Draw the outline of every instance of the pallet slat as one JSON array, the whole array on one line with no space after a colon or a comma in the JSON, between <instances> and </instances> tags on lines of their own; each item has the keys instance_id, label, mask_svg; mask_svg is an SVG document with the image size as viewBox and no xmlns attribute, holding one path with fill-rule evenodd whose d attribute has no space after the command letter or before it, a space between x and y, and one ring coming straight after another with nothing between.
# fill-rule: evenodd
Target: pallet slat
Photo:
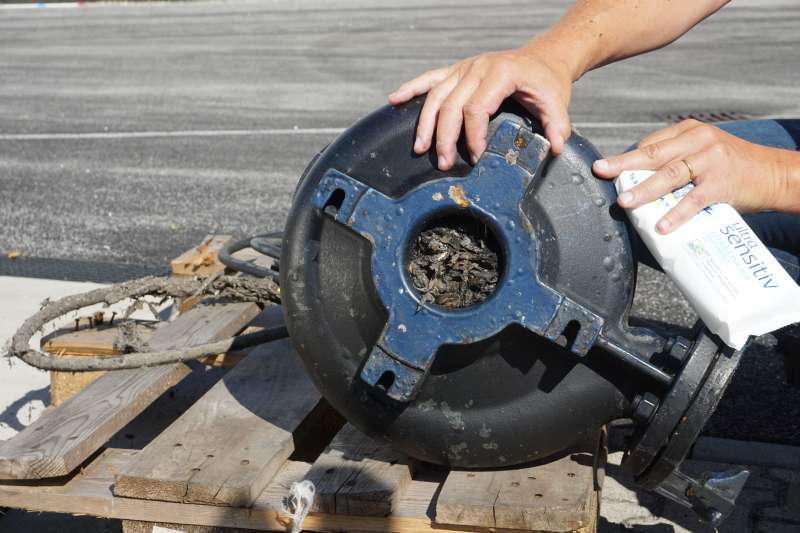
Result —
<instances>
[{"instance_id":1,"label":"pallet slat","mask_svg":"<svg viewBox=\"0 0 800 533\"><path fill-rule=\"evenodd\" d=\"M37 479L67 475L98 449L115 433L140 413L155 399L190 372L184 363L143 369L124 370L107 373L90 384L80 393L48 412L13 438L0 445L0 479ZM200 305L156 331L150 339L150 347L154 349L178 348L225 338L239 331L259 313L258 305L247 303Z\"/></svg>"},{"instance_id":2,"label":"pallet slat","mask_svg":"<svg viewBox=\"0 0 800 533\"><path fill-rule=\"evenodd\" d=\"M119 325L106 325L96 327L84 328L77 331L61 330L47 336L42 342L42 350L56 356L86 356L117 355L121 353L115 346L115 342L119 334ZM106 372L76 372L50 371L50 405L58 406L82 390L90 383L102 376ZM160 322L139 322L138 335L143 342L148 342L157 327L164 324Z\"/></svg>"},{"instance_id":3,"label":"pallet slat","mask_svg":"<svg viewBox=\"0 0 800 533\"><path fill-rule=\"evenodd\" d=\"M232 240L232 235L207 235L201 244L185 252L170 262L172 273L177 276L209 276L224 271L225 267L218 259L218 255L222 248Z\"/></svg>"},{"instance_id":4,"label":"pallet slat","mask_svg":"<svg viewBox=\"0 0 800 533\"><path fill-rule=\"evenodd\" d=\"M450 471L436 502L436 520L438 524L516 529L536 531L593 531L597 510L597 497L595 457L601 442L601 433L599 432L576 446L573 451L554 461L524 468L490 471Z\"/></svg>"},{"instance_id":5,"label":"pallet slat","mask_svg":"<svg viewBox=\"0 0 800 533\"><path fill-rule=\"evenodd\" d=\"M238 506L248 506L261 492L294 449L292 434L320 400L320 396L303 370L301 362L287 339L263 345L255 349L182 416L144 448L135 462L118 475L114 488L114 495L142 499Z\"/></svg>"},{"instance_id":6,"label":"pallet slat","mask_svg":"<svg viewBox=\"0 0 800 533\"><path fill-rule=\"evenodd\" d=\"M387 444L371 439L347 423L313 465L307 477L316 485L316 501L313 510L326 513L371 516L388 516L398 504L411 481L411 469L406 457L390 448Z\"/></svg>"}]
</instances>

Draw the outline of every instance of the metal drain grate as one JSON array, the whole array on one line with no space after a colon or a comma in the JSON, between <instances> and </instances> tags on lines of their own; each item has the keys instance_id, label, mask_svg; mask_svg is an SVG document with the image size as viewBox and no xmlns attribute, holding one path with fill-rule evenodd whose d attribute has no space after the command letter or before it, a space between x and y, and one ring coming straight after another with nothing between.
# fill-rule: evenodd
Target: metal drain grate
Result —
<instances>
[{"instance_id":1,"label":"metal drain grate","mask_svg":"<svg viewBox=\"0 0 800 533\"><path fill-rule=\"evenodd\" d=\"M711 123L738 120L748 120L754 118L749 114L733 111L720 111L716 112L697 112L677 113L665 114L660 117L666 122L672 122L676 123L688 119L694 119L706 123Z\"/></svg>"}]
</instances>

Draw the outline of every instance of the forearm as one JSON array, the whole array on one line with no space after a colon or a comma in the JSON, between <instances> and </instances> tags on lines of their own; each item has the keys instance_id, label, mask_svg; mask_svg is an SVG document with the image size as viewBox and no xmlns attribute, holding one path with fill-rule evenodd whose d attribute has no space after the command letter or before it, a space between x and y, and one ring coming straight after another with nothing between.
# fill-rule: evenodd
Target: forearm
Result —
<instances>
[{"instance_id":1,"label":"forearm","mask_svg":"<svg viewBox=\"0 0 800 533\"><path fill-rule=\"evenodd\" d=\"M685 33L698 23L724 6L730 0L579 0L555 25L546 32L532 39L527 46L542 48L557 56L574 80L580 78L585 72L603 65L665 46Z\"/></svg>"}]
</instances>

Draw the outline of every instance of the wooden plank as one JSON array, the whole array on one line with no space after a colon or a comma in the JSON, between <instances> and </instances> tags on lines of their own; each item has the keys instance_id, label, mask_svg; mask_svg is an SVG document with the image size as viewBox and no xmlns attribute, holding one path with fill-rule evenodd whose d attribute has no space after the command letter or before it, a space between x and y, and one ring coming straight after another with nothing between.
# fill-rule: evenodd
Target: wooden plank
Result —
<instances>
[{"instance_id":1,"label":"wooden plank","mask_svg":"<svg viewBox=\"0 0 800 533\"><path fill-rule=\"evenodd\" d=\"M243 508L114 497L111 492L115 474L125 470L130 462L136 460L139 450L106 449L70 480L52 480L44 482L24 482L0 483L0 506L24 509L32 511L83 514L123 520L229 528L238 528L268 531L287 531L291 525L283 506L291 483L307 478L312 465L304 462L286 461L274 478L250 508ZM423 479L413 479L395 511L390 517L375 517L340 515L312 512L303 523L304 531L364 533L425 533L434 532L465 533L487 530L474 527L444 526L432 523L430 510L442 481L431 472ZM518 533L522 530L493 529L495 533Z\"/></svg>"},{"instance_id":2,"label":"wooden plank","mask_svg":"<svg viewBox=\"0 0 800 533\"><path fill-rule=\"evenodd\" d=\"M283 501L288 494L291 483L305 478L312 465L302 462L286 461L279 472L251 508L241 508L114 497L111 492L115 473L125 470L128 464L136 459L139 450L106 449L78 474L67 481L29 482L14 484L0 484L0 506L40 512L52 512L91 515L115 519L274 531L287 531L290 521L283 508ZM305 531L367 533L381 532L394 533L425 533L442 530L432 525L426 511L439 486L439 482L413 481L396 515L391 517L359 517L311 513L303 524ZM454 533L466 533L460 528L447 529Z\"/></svg>"},{"instance_id":3,"label":"wooden plank","mask_svg":"<svg viewBox=\"0 0 800 533\"><path fill-rule=\"evenodd\" d=\"M408 459L403 455L391 449L388 445L369 438L350 424L346 424L323 453L314 463L308 477L316 485L316 501L312 510L325 513L373 516L388 516L401 500L411 480L411 468Z\"/></svg>"},{"instance_id":4,"label":"wooden plank","mask_svg":"<svg viewBox=\"0 0 800 533\"><path fill-rule=\"evenodd\" d=\"M41 348L49 353L70 356L116 355L121 352L113 345L119 334L120 321L112 325L105 325L91 328L87 327L78 330L70 329L62 329L50 334L41 340ZM147 342L161 322L136 322L139 329L139 336Z\"/></svg>"},{"instance_id":5,"label":"wooden plank","mask_svg":"<svg viewBox=\"0 0 800 533\"><path fill-rule=\"evenodd\" d=\"M494 471L450 471L437 500L435 520L437 524L483 527L492 527L550 532L573 531L592 531L597 511L597 496L595 456L600 444L600 432L581 443L569 453L556 460L523 468Z\"/></svg>"},{"instance_id":6,"label":"wooden plank","mask_svg":"<svg viewBox=\"0 0 800 533\"><path fill-rule=\"evenodd\" d=\"M250 505L271 479L294 449L292 433L312 410L320 398L287 339L263 345L255 349L182 416L146 447L135 462L115 480L114 494L118 496L179 502L195 502L237 506Z\"/></svg>"},{"instance_id":7,"label":"wooden plank","mask_svg":"<svg viewBox=\"0 0 800 533\"><path fill-rule=\"evenodd\" d=\"M117 355L121 352L114 346L119 333L120 321L112 325L105 324L97 327L85 327L78 330L70 329L63 329L52 333L42 339L41 345L43 350L56 356L86 356ZM72 372L50 371L50 403L53 407L59 405L82 390L90 383L102 376L106 372ZM138 336L147 343L157 327L163 324L162 322L143 322L137 322Z\"/></svg>"},{"instance_id":8,"label":"wooden plank","mask_svg":"<svg viewBox=\"0 0 800 533\"><path fill-rule=\"evenodd\" d=\"M13 438L0 445L0 479L37 479L67 475L104 444L109 438L143 410L161 394L188 374L189 370L183 363L143 369L124 370L107 373L87 386L82 392L49 411ZM154 350L192 345L224 338L236 333L258 314L259 308L250 302L199 306L161 328L151 337L150 345Z\"/></svg>"},{"instance_id":9,"label":"wooden plank","mask_svg":"<svg viewBox=\"0 0 800 533\"><path fill-rule=\"evenodd\" d=\"M177 276L208 276L224 271L225 267L218 259L218 253L232 239L232 235L207 235L200 245L186 251L176 258L171 260L170 264L172 273Z\"/></svg>"}]
</instances>

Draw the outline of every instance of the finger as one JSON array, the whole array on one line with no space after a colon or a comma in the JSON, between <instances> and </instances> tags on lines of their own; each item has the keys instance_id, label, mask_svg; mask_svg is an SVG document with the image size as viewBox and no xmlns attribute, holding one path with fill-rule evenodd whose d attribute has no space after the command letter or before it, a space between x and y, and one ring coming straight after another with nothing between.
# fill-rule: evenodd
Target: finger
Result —
<instances>
[{"instance_id":1,"label":"finger","mask_svg":"<svg viewBox=\"0 0 800 533\"><path fill-rule=\"evenodd\" d=\"M447 77L451 71L451 67L444 67L436 69L430 70L413 79L406 82L388 96L389 104L396 105L406 102L416 96L427 92Z\"/></svg>"},{"instance_id":2,"label":"finger","mask_svg":"<svg viewBox=\"0 0 800 533\"><path fill-rule=\"evenodd\" d=\"M680 135L663 141L644 146L632 151L605 159L595 161L593 169L598 176L604 178L616 178L623 170L636 170L649 169L656 170L673 160L680 159L687 155L695 152L704 146L699 138L694 132L700 130L690 130Z\"/></svg>"},{"instance_id":3,"label":"finger","mask_svg":"<svg viewBox=\"0 0 800 533\"><path fill-rule=\"evenodd\" d=\"M438 156L438 165L441 170L448 170L455 163L456 155L456 145L461 133L464 114L464 107L480 84L481 80L479 76L474 73L468 72L457 84L444 101L441 106L436 127L436 148Z\"/></svg>"},{"instance_id":4,"label":"finger","mask_svg":"<svg viewBox=\"0 0 800 533\"><path fill-rule=\"evenodd\" d=\"M535 99L529 94L519 94L515 96L523 106L537 116L541 122L547 139L550 143L552 152L557 155L563 151L564 144L571 134L571 124L566 107L557 94L537 94Z\"/></svg>"},{"instance_id":5,"label":"finger","mask_svg":"<svg viewBox=\"0 0 800 533\"><path fill-rule=\"evenodd\" d=\"M622 193L618 198L618 202L621 207L632 209L650 202L689 182L691 178L699 176L705 169L702 157L693 156L671 162L664 166L642 183ZM685 162L690 160L691 169L695 172L695 176L691 176L689 168Z\"/></svg>"},{"instance_id":6,"label":"finger","mask_svg":"<svg viewBox=\"0 0 800 533\"><path fill-rule=\"evenodd\" d=\"M456 85L458 81L458 75L453 73L435 87L428 93L420 113L417 129L417 134L415 142L414 149L417 154L421 154L425 152L430 148L439 110L443 102Z\"/></svg>"},{"instance_id":7,"label":"finger","mask_svg":"<svg viewBox=\"0 0 800 533\"><path fill-rule=\"evenodd\" d=\"M701 125L702 123L693 119L688 119L664 128L663 128L652 133L643 138L637 145L638 148L670 139Z\"/></svg>"},{"instance_id":8,"label":"finger","mask_svg":"<svg viewBox=\"0 0 800 533\"><path fill-rule=\"evenodd\" d=\"M464 127L467 145L474 165L483 153L487 146L488 125L491 115L497 111L504 100L514 92L514 88L505 78L490 75L483 78L478 87L464 107Z\"/></svg>"},{"instance_id":9,"label":"finger","mask_svg":"<svg viewBox=\"0 0 800 533\"><path fill-rule=\"evenodd\" d=\"M713 179L703 185L696 185L681 201L656 223L656 230L662 234L667 234L677 229L687 221L703 209L718 201L713 184Z\"/></svg>"},{"instance_id":10,"label":"finger","mask_svg":"<svg viewBox=\"0 0 800 533\"><path fill-rule=\"evenodd\" d=\"M567 140L571 134L571 125L569 116L566 107L556 98L547 99L542 102L542 108L540 114L540 119L544 127L546 137L551 144L551 149L553 154L557 155L561 153Z\"/></svg>"}]
</instances>

